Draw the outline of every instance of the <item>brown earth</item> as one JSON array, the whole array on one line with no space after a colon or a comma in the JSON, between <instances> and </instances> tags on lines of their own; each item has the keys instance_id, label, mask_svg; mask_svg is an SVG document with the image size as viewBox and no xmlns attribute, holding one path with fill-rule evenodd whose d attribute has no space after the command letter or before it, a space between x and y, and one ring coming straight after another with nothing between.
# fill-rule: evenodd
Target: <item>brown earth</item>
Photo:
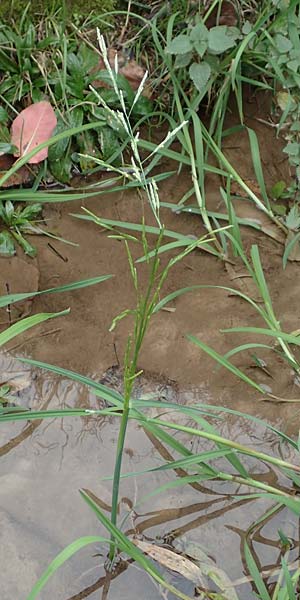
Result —
<instances>
[{"instance_id":1,"label":"brown earth","mask_svg":"<svg viewBox=\"0 0 300 600\"><path fill-rule=\"evenodd\" d=\"M110 238L99 226L74 218L70 213L81 213L81 204L77 202L46 206L44 213L45 220L50 230L61 237L76 243L76 247L42 237L34 239L38 250L37 258L33 261L21 255L11 259L0 259L0 281L1 293L6 293L8 283L10 292L43 289L107 273L115 275L112 279L96 286L66 294L43 296L23 306L21 314L32 312L55 312L70 306L71 315L47 323L27 333L19 349L20 338L9 345L16 354L22 352L44 361L99 377L112 365L122 358L128 334L133 326L130 318L120 321L113 333L108 332L112 319L122 311L135 306L135 296L123 242ZM222 290L202 289L184 295L171 303L172 312L162 311L153 317L140 357L140 367L177 381L180 386L198 386L204 382L212 389L217 401L233 392L251 400L258 396L222 369L216 369L213 361L185 337L189 332L221 353L250 339L244 334L222 334L221 329L239 326L265 326L259 316L250 305ZM290 262L284 271L282 267L283 239L280 231L247 199L235 201L236 210L240 216L259 219L272 237L243 226L243 241L248 254L253 243L257 243L276 313L284 331L299 329L298 301L299 289L299 264ZM238 260L229 265L203 251L197 250L175 266L169 276L163 291L163 296L179 288L197 285L220 285L239 288L257 299L257 294ZM268 188L281 179L287 179L287 166L282 153L282 142L275 137L274 130L250 115L261 109L261 117L266 120L265 107L248 103L246 110L249 126L254 127L258 136L266 183ZM128 193L106 194L84 202L85 206L101 217L140 223L144 214L147 224L154 223L150 210L137 194ZM274 394L285 397L294 397L298 395L290 369L276 354L259 353L266 360L271 377L256 368L249 353L239 354L234 362L246 370L248 375L270 386ZM250 159L247 135L240 133L225 139L224 151L250 186L254 177ZM163 208L160 217L166 228L199 237L204 231L200 217L186 213L176 214ZM176 203L190 186L190 175L187 169L160 184L160 201ZM207 179L207 202L210 210L225 212L219 190L220 181L210 175ZM147 279L147 267L138 265L140 284L145 287ZM142 255L141 245L133 244L132 252L136 258ZM270 341L256 336L252 341ZM162 264L166 263L167 256L163 255ZM229 117L229 126L235 117Z\"/></svg>"}]
</instances>

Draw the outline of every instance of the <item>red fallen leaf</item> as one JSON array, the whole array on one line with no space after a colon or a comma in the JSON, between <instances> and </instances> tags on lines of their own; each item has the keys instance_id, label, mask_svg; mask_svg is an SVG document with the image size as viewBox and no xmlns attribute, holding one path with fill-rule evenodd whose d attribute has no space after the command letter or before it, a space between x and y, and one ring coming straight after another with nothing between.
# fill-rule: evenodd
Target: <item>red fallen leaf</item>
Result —
<instances>
[{"instance_id":1,"label":"red fallen leaf","mask_svg":"<svg viewBox=\"0 0 300 600\"><path fill-rule=\"evenodd\" d=\"M16 118L13 122L11 128L11 143L18 148L18 152L14 155L22 157L27 154L40 144L48 140L52 135L57 123L57 120L53 109L50 103L46 101L42 101L31 105L24 109ZM41 162L48 156L48 147L40 151L34 156L30 158L28 162L34 164Z\"/></svg>"}]
</instances>

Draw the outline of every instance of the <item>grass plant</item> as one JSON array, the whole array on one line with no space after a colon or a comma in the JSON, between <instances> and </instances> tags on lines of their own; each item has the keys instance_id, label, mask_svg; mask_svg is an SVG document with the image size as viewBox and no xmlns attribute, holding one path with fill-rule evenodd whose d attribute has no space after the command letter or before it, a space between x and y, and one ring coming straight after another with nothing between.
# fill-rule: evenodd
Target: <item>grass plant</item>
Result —
<instances>
[{"instance_id":1,"label":"grass plant","mask_svg":"<svg viewBox=\"0 0 300 600\"><path fill-rule=\"evenodd\" d=\"M121 553L130 558L164 588L182 600L189 600L188 596L170 584L153 563L124 533L124 525L128 516L118 520L118 507L122 478L140 474L122 473L124 446L129 420L137 421L145 431L156 437L169 452L170 460L165 460L157 467L144 470L143 474L155 471L175 471L177 478L152 491L151 496L172 488L202 482L218 484L225 481L232 486L232 495L236 494L236 486L242 486L242 497L245 501L263 498L270 503L269 515L285 507L299 518L300 502L294 491L300 485L299 442L265 423L274 436L288 445L292 458L286 461L280 453L269 455L220 435L214 416L225 418L229 412L258 424L259 419L233 410L207 405L186 406L160 401L159 409L165 413L154 418L148 410L158 408L157 399L133 398L133 385L140 375L139 358L141 348L152 317L171 300L183 294L208 286L200 285L180 289L160 298L171 268L191 252L202 249L226 261L233 259L242 261L261 296L261 304L235 289L219 286L215 287L232 293L248 302L265 323L265 327L247 327L231 328L228 332L264 335L279 343L281 354L295 372L299 373L299 364L292 347L300 345L298 335L283 332L274 309L262 266L258 247L254 245L249 259L243 247L242 225L259 227L250 220L240 219L236 214L230 192L232 180L239 184L258 209L268 216L271 222L285 234L290 227L274 211L265 185L258 142L254 130L248 129L250 153L261 195L254 193L227 159L221 148L225 110L231 87L235 92L241 120L243 121L242 84L254 81L251 68L262 76L261 87L269 89L270 71L277 71L275 62L265 65L260 49L270 37L283 34L279 32L280 19L287 14L274 3L268 1L240 42L224 59L213 81L207 80L203 88L189 97L166 49L172 43L175 15L169 19L164 38L154 21L151 28L156 51L161 58L173 87L175 112L168 118L172 130L160 145L140 139L137 129L132 124L132 117L142 93L142 85L128 104L116 69L111 69L103 37L99 36L100 48L117 105L113 111L103 97L94 92L93 101L114 118L114 126L124 129L124 140L130 144L132 156L130 164L112 164L103 157L96 157L84 151L77 154L80 161L92 161L102 169L110 168L114 176L103 185L102 193L126 187L141 189L146 196L156 221L155 228L144 223L129 223L102 218L89 211L77 216L107 229L111 237L122 241L127 255L131 278L136 297L135 305L115 317L111 328L117 327L120 320L130 315L133 320L133 329L128 338L124 359L124 390L123 395L83 375L31 359L22 359L27 363L88 386L96 396L106 400L107 406L100 410L76 409L32 411L4 404L0 410L0 422L71 416L95 417L101 415L117 419L120 423L112 485L112 508L109 517L102 511L88 492L81 490L81 496L107 531L107 536L87 536L74 541L54 559L28 595L27 600L36 599L51 576L74 554L90 544L104 544L108 554L108 571L114 565L117 555ZM197 240L165 229L161 221L159 196L157 184L161 176L152 174L163 156L178 162L178 170L187 165L191 173L192 184L175 210L190 210L187 201L194 195L197 204L190 209L202 218L206 234ZM262 600L292 600L297 598L300 574L298 566L291 562L288 551L283 552L275 587L262 572L246 538L243 548L243 556L254 595ZM260 393L266 392L228 360L240 351L256 348L271 348L266 344L253 342L241 345L222 356L190 334L188 338L218 362ZM101 119L65 129L21 159L0 179L0 187L40 149L60 142L104 126ZM24 190L0 191L0 200L53 201L69 201L80 198L82 194L74 191L49 193ZM205 178L208 171L222 177L224 184L220 192L225 206L225 214L210 211L206 201ZM12 325L0 335L0 345L5 344L16 335L50 318L65 315L67 311L34 315ZM200 101L221 75L223 79L222 91L214 106L209 128L205 127L197 111ZM71 290L98 283L111 277L107 275L34 294L14 294L0 299L2 307L41 293ZM255 469L247 467L245 458L275 467L281 478L277 485L270 485L255 475ZM132 245L141 247L141 258L148 270L148 284L142 290L139 279L139 265L133 261ZM209 585L199 591L201 598L225 600L229 597L223 584L219 582L217 594ZM181 440L180 433L207 442L202 452L191 452ZM160 259L161 253L179 248L179 253L162 269ZM69 104L64 71L62 75L62 103ZM292 1L287 9L289 16L297 15L296 3ZM181 152L168 147L175 138L180 143ZM210 153L217 159L218 167L207 164ZM154 248L149 245L148 234L157 236ZM234 585L230 591L232 599L239 598ZM84 192L85 196L100 194L98 190ZM119 156L121 151L114 149L108 156ZM140 156L142 149L149 152L145 159ZM174 412L181 417L175 421L171 416ZM164 236L173 240L164 245ZM211 10L222 4L216 0ZM246 14L248 3L242 3ZM296 40L295 27L291 27L293 35ZM228 225L219 227L223 219Z\"/></svg>"},{"instance_id":2,"label":"grass plant","mask_svg":"<svg viewBox=\"0 0 300 600\"><path fill-rule=\"evenodd\" d=\"M181 457L167 462L157 468L162 471L183 469L187 474L179 478L178 485L189 485L193 482L210 481L225 481L244 486L246 499L264 497L277 506L285 506L298 516L300 512L299 500L293 494L292 486L299 482L299 467L297 462L287 462L281 457L272 456L259 452L219 435L217 429L211 425L209 415L222 408L201 406L185 407L166 402L160 402L159 409L175 411L192 420L193 424L188 426L171 420L151 417L147 414L149 408L157 407L157 400L132 399L132 391L135 380L139 377L138 359L143 340L152 316L172 298L192 289L179 290L160 300L160 293L171 267L196 248L216 240L216 233L209 224L210 236L193 242L178 238L175 243L181 242L185 249L169 262L161 272L159 257L164 229L160 222L159 199L156 188L151 178L147 179L138 150L138 137L131 132L129 119L124 121L131 139L133 154L133 170L135 178L146 193L157 222L157 228L150 228L143 223L139 225L119 223L104 220L90 212L82 217L109 228L118 227L117 233L113 228L111 236L123 241L127 254L132 281L136 294L136 306L115 317L112 328L130 313L134 319L133 333L129 336L124 359L124 395L119 394L84 376L33 360L24 361L88 385L99 396L108 400L109 406L101 411L75 411L71 409L63 411L45 411L44 417L63 415L83 415L91 417L100 414L114 416L120 419L120 425L113 482L111 514L109 518L100 509L89 494L82 492L82 496L107 530L110 538L95 537L91 538L81 538L65 549L51 564L34 587L26 600L34 600L54 572L72 555L86 545L100 541L107 545L110 564L114 561L116 554L121 551L134 560L157 581L178 597L186 599L186 595L170 586L153 565L121 530L117 520L117 510L121 478L121 472L124 443L129 419L138 420L144 429L154 435L167 447ZM269 335L278 339L288 360L296 363L287 342L292 340L287 334L282 333L275 315L263 273L257 248L252 249L252 266L238 244L238 235L231 232L235 222L231 216L231 230L223 232L244 261L262 295L264 307L255 304L250 298L244 297L260 314L268 326ZM291 491L266 484L249 472L242 460L246 456L275 466L291 481ZM245 559L256 590L262 600L279 598L279 587L270 595L249 548L245 545ZM130 245L140 243L149 271L149 277L146 289L141 291L139 284L138 271L131 254ZM172 435L173 430L214 443L213 449L194 454ZM299 575L296 570L291 575L288 563L283 560L279 580L284 583L280 588L283 598L295 591ZM6 413L2 415L3 420L40 418L41 413ZM273 428L273 432L290 444L294 451L298 452L298 445L282 433ZM157 243L150 253L147 238L148 233L157 233ZM188 152L192 149L188 131L184 136L185 122L182 126L183 141ZM120 233L118 229L127 229L141 233L141 241L131 234ZM199 207L204 211L198 174L195 186L200 190ZM206 598L215 598L215 593L207 588L204 593ZM221 457L225 460L227 470L215 464ZM225 599L225 591L220 589L219 598ZM173 486L171 482L163 486L164 490ZM163 490L157 489L152 493L159 493ZM102 40L102 52L106 52ZM197 160L202 156L200 148ZM123 118L128 119L124 109ZM158 151L165 150L162 145ZM222 365L227 366L224 358Z\"/></svg>"}]
</instances>

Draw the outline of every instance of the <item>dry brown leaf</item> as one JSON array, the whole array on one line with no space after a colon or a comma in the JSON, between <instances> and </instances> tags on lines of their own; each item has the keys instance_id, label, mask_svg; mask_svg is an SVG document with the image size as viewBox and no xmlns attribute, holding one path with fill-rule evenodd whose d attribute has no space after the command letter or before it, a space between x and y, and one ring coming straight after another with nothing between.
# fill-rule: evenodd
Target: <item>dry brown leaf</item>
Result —
<instances>
[{"instance_id":1,"label":"dry brown leaf","mask_svg":"<svg viewBox=\"0 0 300 600\"><path fill-rule=\"evenodd\" d=\"M257 303L261 303L262 301L261 297L253 280L250 275L247 271L240 270L236 267L226 262L225 267L232 283L236 287L244 294L249 297Z\"/></svg>"},{"instance_id":2,"label":"dry brown leaf","mask_svg":"<svg viewBox=\"0 0 300 600\"><path fill-rule=\"evenodd\" d=\"M267 225L263 224L258 221L257 221L260 227L260 231L272 238L274 240L282 244L284 244L284 232L274 225Z\"/></svg>"},{"instance_id":3,"label":"dry brown leaf","mask_svg":"<svg viewBox=\"0 0 300 600\"><path fill-rule=\"evenodd\" d=\"M204 582L200 568L187 558L165 548L149 543L138 540L133 540L133 543L145 553L153 559L163 566L178 573L187 579L191 581L197 586L203 586Z\"/></svg>"},{"instance_id":4,"label":"dry brown leaf","mask_svg":"<svg viewBox=\"0 0 300 600\"><path fill-rule=\"evenodd\" d=\"M5 188L7 187L18 186L24 184L30 183L33 181L34 177L33 173L30 171L26 165L25 165L20 168L12 175L10 176L8 180L4 182L1 187ZM6 174L6 173L13 165L16 159L11 155L7 155L0 155L0 177Z\"/></svg>"},{"instance_id":5,"label":"dry brown leaf","mask_svg":"<svg viewBox=\"0 0 300 600\"><path fill-rule=\"evenodd\" d=\"M248 198L248 194L247 193L236 181L232 181L231 186L231 194L239 196L243 198ZM254 179L249 179L245 178L247 179L243 179L244 182L256 196L260 197L261 194L259 186L256 180Z\"/></svg>"},{"instance_id":6,"label":"dry brown leaf","mask_svg":"<svg viewBox=\"0 0 300 600\"><path fill-rule=\"evenodd\" d=\"M214 561L200 544L190 539L186 536L183 536L174 540L175 548L185 555L193 559L200 568L203 575L213 581L217 586L221 590L222 594L217 596L222 600L238 600L238 598L234 588L234 585L225 571L216 566Z\"/></svg>"},{"instance_id":7,"label":"dry brown leaf","mask_svg":"<svg viewBox=\"0 0 300 600\"><path fill-rule=\"evenodd\" d=\"M149 543L133 539L133 543L154 560L164 567L176 572L195 584L195 586L203 589L207 589L207 583L204 578L207 578L214 582L221 591L223 600L238 600L236 593L229 578L225 572L217 567L211 558L201 551L200 556L201 560L197 560L199 566L184 556L168 549ZM187 552L194 546L188 542L187 545ZM197 548L197 555L199 559L199 548ZM194 557L194 552L190 556Z\"/></svg>"},{"instance_id":8,"label":"dry brown leaf","mask_svg":"<svg viewBox=\"0 0 300 600\"><path fill-rule=\"evenodd\" d=\"M300 247L299 242L296 242L289 253L288 258L288 260L292 262L295 261L299 262L300 260ZM289 231L286 238L285 245L285 249L287 246L295 236L295 234L293 231Z\"/></svg>"},{"instance_id":9,"label":"dry brown leaf","mask_svg":"<svg viewBox=\"0 0 300 600\"><path fill-rule=\"evenodd\" d=\"M128 81L133 89L137 90L144 76L145 72L143 68L137 64L135 60L130 60L125 66L120 69L120 73L125 76Z\"/></svg>"},{"instance_id":10,"label":"dry brown leaf","mask_svg":"<svg viewBox=\"0 0 300 600\"><path fill-rule=\"evenodd\" d=\"M206 21L206 25L209 29L217 25L236 26L238 23L238 16L234 5L235 4L228 0L223 0L220 13L219 12L219 5L217 5Z\"/></svg>"},{"instance_id":11,"label":"dry brown leaf","mask_svg":"<svg viewBox=\"0 0 300 600\"><path fill-rule=\"evenodd\" d=\"M121 52L117 52L113 47L108 50L108 56L109 62L111 67L114 69L116 53L118 58L118 67L119 73L123 75L128 81L131 86L134 90L137 90L144 76L145 71L135 60L131 60L127 61L126 57ZM91 71L96 74L98 71L105 70L105 66L104 62L101 57L96 68ZM109 87L105 83L100 80L95 80L92 85L96 88L99 87Z\"/></svg>"}]
</instances>

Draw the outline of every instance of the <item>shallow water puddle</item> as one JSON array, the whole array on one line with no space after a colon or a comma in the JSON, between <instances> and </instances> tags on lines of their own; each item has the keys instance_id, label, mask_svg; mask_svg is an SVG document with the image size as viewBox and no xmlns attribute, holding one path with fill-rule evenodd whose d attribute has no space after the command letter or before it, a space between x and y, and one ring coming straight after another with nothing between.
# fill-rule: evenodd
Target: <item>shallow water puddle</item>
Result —
<instances>
[{"instance_id":1,"label":"shallow water puddle","mask_svg":"<svg viewBox=\"0 0 300 600\"><path fill-rule=\"evenodd\" d=\"M79 536L105 534L77 492L80 488L88 489L104 511L110 508L111 483L100 479L112 475L119 424L116 418L88 417L1 424L1 534L2 600L25 599L34 583L55 555ZM146 498L155 488L177 478L173 470L127 478L122 481L120 508L120 518L127 517L122 528L126 533L143 541L163 545L195 558L192 552L203 552L234 581L245 575L240 549L245 531L271 506L264 499L243 502L238 496L245 492L239 486L227 483L207 482L169 489L163 493ZM76 407L101 408L101 401L82 386L44 372L33 370L6 355L1 355L1 383L8 382L15 389L19 404L32 408ZM91 546L77 554L53 577L39 596L43 600L64 600L99 599L106 584L104 568L105 548ZM283 510L256 527L250 537L253 542L253 549L265 570L275 565L279 555L277 530L281 529L292 541L295 549L289 558L294 559L297 551L299 534L297 521L288 511ZM174 598L170 593L166 595L138 566L121 563L112 577L107 597L111 600ZM146 434L138 424L130 422L122 472L135 472L160 465L168 456L166 447ZM262 426L236 417L229 416L214 422L223 436L271 454L278 450L274 436ZM161 398L187 404L212 401L206 389L179 390L169 382L142 380L139 393L155 393ZM193 598L195 583L162 568L166 579ZM271 485L276 485L277 475L273 469L253 462L255 473ZM196 453L208 447L206 441L181 435L179 439ZM121 384L118 372L113 368L102 380L117 387ZM251 588L244 584L236 588L241 599L254 598ZM183 421L183 417L174 412L167 417ZM219 465L227 469L223 458ZM243 462L250 467L250 459Z\"/></svg>"}]
</instances>

